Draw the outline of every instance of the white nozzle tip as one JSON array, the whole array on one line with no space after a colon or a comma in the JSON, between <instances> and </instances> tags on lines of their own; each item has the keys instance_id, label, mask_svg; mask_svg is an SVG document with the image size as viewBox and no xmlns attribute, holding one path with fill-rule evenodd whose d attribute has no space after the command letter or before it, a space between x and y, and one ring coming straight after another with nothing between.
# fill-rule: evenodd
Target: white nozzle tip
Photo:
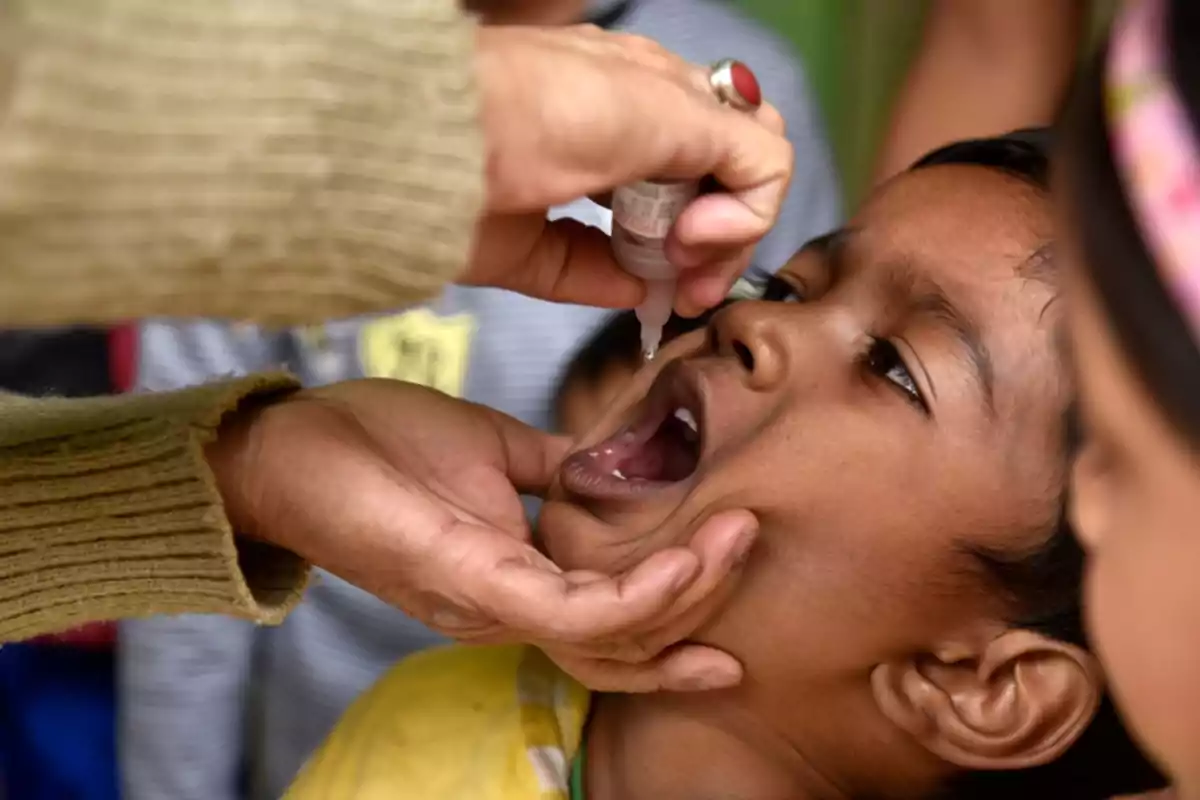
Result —
<instances>
[{"instance_id":1,"label":"white nozzle tip","mask_svg":"<svg viewBox=\"0 0 1200 800\"><path fill-rule=\"evenodd\" d=\"M648 362L654 360L661 342L662 328L643 323L641 331L641 341L644 360Z\"/></svg>"},{"instance_id":2,"label":"white nozzle tip","mask_svg":"<svg viewBox=\"0 0 1200 800\"><path fill-rule=\"evenodd\" d=\"M646 361L652 361L656 355L661 343L663 329L671 315L675 292L675 280L665 280L661 281L647 281L647 297L637 309L637 316L641 325L641 341L643 356Z\"/></svg>"}]
</instances>

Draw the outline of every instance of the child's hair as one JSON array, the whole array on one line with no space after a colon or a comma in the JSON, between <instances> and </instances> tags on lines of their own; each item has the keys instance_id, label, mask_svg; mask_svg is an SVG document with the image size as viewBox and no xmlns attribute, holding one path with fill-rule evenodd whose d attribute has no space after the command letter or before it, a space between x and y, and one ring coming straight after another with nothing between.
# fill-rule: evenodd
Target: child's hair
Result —
<instances>
[{"instance_id":1,"label":"child's hair","mask_svg":"<svg viewBox=\"0 0 1200 800\"><path fill-rule=\"evenodd\" d=\"M1074 221L1079 233L1085 269L1118 343L1139 378L1174 430L1200 450L1200 351L1181 312L1172 299L1140 235L1114 163L1104 100L1107 50L1103 47L1082 75L1068 110L1063 156ZM1200 50L1194 46L1200 36L1200 5L1191 0L1168 2L1165 39L1171 51L1166 60L1173 78L1174 89L1185 108L1193 132L1200 129Z\"/></svg>"},{"instance_id":2,"label":"child's hair","mask_svg":"<svg viewBox=\"0 0 1200 800\"><path fill-rule=\"evenodd\" d=\"M955 781L948 796L978 800L1020 797L1069 797L1073 800L1099 799L1166 786L1166 781L1136 747L1106 695L1094 720L1076 743L1062 757L1046 765L1022 770L967 773ZM1089 650L1081 609L1084 554L1067 522L1065 493L1047 539L1035 550L1015 554L1007 551L975 550L971 552L983 575L1012 599L1014 627L1031 630ZM952 164L981 166L1004 172L1043 194L1049 191L1051 136L1047 129L1030 129L999 137L954 143L927 154L912 169ZM1023 274L1031 280L1053 281L1052 249L1048 247L1031 254ZM1076 456L1079 444L1074 404L1064 414L1062 453L1065 465Z\"/></svg>"}]
</instances>

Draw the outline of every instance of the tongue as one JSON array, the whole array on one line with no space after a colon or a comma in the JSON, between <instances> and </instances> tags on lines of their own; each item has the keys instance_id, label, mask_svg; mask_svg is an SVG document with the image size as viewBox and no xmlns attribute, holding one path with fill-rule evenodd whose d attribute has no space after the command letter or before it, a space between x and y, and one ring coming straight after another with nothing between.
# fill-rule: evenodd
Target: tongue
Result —
<instances>
[{"instance_id":1,"label":"tongue","mask_svg":"<svg viewBox=\"0 0 1200 800\"><path fill-rule=\"evenodd\" d=\"M619 461L616 468L627 479L640 479L664 482L674 482L689 477L696 467L697 455L694 445L687 436L684 424L670 416L648 441L641 445L631 447Z\"/></svg>"}]
</instances>

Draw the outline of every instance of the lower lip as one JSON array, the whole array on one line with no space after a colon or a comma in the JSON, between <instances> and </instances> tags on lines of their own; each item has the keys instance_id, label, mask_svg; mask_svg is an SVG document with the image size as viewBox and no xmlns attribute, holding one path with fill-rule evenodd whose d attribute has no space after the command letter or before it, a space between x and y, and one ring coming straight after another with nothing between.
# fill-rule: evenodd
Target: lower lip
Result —
<instances>
[{"instance_id":1,"label":"lower lip","mask_svg":"<svg viewBox=\"0 0 1200 800\"><path fill-rule=\"evenodd\" d=\"M560 471L560 482L565 491L577 497L596 500L630 500L643 498L648 495L687 484L691 478L675 482L653 481L639 478L625 479L603 472L593 463L597 456L591 451L581 451L568 458L563 464Z\"/></svg>"}]
</instances>

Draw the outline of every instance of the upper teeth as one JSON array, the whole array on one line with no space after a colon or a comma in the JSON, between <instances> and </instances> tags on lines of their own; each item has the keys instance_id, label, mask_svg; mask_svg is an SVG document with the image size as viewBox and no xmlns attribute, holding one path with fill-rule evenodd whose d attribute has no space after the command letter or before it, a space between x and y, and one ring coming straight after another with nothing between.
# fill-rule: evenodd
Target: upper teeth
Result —
<instances>
[{"instance_id":1,"label":"upper teeth","mask_svg":"<svg viewBox=\"0 0 1200 800\"><path fill-rule=\"evenodd\" d=\"M674 410L674 416L685 425L694 433L698 433L698 426L695 418L692 412L688 408L681 407Z\"/></svg>"}]
</instances>

